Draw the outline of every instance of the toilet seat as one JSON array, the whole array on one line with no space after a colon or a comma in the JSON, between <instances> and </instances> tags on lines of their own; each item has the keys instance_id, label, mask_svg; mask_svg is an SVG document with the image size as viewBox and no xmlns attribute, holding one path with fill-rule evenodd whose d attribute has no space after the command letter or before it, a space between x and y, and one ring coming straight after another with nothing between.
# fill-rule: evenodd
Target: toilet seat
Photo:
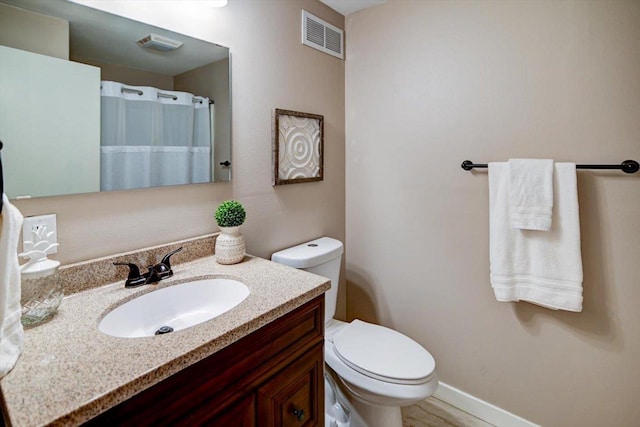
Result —
<instances>
[{"instance_id":1,"label":"toilet seat","mask_svg":"<svg viewBox=\"0 0 640 427\"><path fill-rule=\"evenodd\" d=\"M435 361L429 352L412 339L392 329L361 321L357 319L339 330L330 338L336 355L346 366L364 375L388 383L414 385L427 383L434 375L435 369Z\"/></svg>"}]
</instances>

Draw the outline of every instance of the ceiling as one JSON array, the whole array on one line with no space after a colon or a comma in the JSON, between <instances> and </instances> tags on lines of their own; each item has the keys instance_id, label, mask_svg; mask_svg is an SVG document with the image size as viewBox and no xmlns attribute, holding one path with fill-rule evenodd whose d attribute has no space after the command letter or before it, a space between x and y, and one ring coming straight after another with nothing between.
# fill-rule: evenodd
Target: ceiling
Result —
<instances>
[{"instance_id":1,"label":"ceiling","mask_svg":"<svg viewBox=\"0 0 640 427\"><path fill-rule=\"evenodd\" d=\"M323 3L345 16L360 10L385 3L388 0L319 0Z\"/></svg>"},{"instance_id":2,"label":"ceiling","mask_svg":"<svg viewBox=\"0 0 640 427\"><path fill-rule=\"evenodd\" d=\"M0 0L0 3L11 4L18 7L69 21L70 31L70 53L72 57L98 60L109 63L125 65L131 68L174 76L219 60L228 57L229 49L211 43L111 14L64 0ZM138 46L135 42L151 33L159 35L185 43L182 47L174 51L162 53Z\"/></svg>"}]
</instances>

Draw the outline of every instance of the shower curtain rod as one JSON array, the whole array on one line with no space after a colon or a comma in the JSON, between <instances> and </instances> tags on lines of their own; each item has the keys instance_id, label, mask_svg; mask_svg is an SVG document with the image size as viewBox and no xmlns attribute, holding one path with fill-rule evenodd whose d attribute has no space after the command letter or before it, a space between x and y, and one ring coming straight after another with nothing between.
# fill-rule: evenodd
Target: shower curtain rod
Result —
<instances>
[{"instance_id":1,"label":"shower curtain rod","mask_svg":"<svg viewBox=\"0 0 640 427\"><path fill-rule=\"evenodd\" d=\"M638 162L634 160L624 160L621 164L617 165L605 164L577 164L575 169L601 169L599 170L607 169L611 170L613 169L617 170L621 170L626 173L636 173L640 168L640 166ZM461 166L464 170L469 171L475 168L486 168L489 166L486 164L474 164L471 160L466 160L462 162Z\"/></svg>"},{"instance_id":2,"label":"shower curtain rod","mask_svg":"<svg viewBox=\"0 0 640 427\"><path fill-rule=\"evenodd\" d=\"M135 89L133 89L122 87L121 90L122 93L134 93L138 95L143 95L143 91ZM169 98L174 100L178 100L177 96L160 92L158 92L158 98ZM196 99L196 97L192 98L192 102L196 103L202 103L202 100ZM214 101L210 99L208 104L214 104Z\"/></svg>"}]
</instances>

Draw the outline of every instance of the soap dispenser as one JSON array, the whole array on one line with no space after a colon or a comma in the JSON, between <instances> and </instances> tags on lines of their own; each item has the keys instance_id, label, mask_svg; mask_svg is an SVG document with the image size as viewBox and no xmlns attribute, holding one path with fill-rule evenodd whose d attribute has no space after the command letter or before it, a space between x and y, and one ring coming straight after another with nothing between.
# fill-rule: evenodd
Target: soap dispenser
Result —
<instances>
[{"instance_id":1,"label":"soap dispenser","mask_svg":"<svg viewBox=\"0 0 640 427\"><path fill-rule=\"evenodd\" d=\"M48 240L54 232L46 233L46 225L33 232L33 241L24 241L24 251L18 255L23 258L28 258L28 262L20 266L21 280L21 297L22 315L21 320L23 325L28 326L36 325L48 320L55 315L63 297L63 291L60 276L57 270L60 265L59 261L47 259L47 251L57 246L57 243L51 244Z\"/></svg>"}]
</instances>

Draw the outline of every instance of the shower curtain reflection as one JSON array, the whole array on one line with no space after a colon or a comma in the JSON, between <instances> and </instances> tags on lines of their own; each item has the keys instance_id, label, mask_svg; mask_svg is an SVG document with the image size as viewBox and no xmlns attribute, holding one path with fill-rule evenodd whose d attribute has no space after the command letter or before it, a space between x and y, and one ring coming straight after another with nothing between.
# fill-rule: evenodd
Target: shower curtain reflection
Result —
<instances>
[{"instance_id":1,"label":"shower curtain reflection","mask_svg":"<svg viewBox=\"0 0 640 427\"><path fill-rule=\"evenodd\" d=\"M151 87L131 86L109 81L101 81L101 191L117 190L196 183L211 182L211 138L213 126L210 122L209 99L184 92L166 91Z\"/></svg>"}]
</instances>

